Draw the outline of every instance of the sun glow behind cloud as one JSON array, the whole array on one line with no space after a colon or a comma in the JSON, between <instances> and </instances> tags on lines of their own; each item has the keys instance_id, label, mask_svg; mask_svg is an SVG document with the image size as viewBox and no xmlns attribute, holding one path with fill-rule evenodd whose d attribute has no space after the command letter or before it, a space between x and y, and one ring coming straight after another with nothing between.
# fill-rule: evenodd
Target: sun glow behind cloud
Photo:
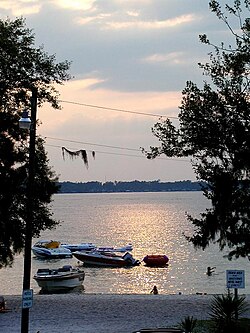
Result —
<instances>
[{"instance_id":1,"label":"sun glow behind cloud","mask_svg":"<svg viewBox=\"0 0 250 333\"><path fill-rule=\"evenodd\" d=\"M84 106L79 104L86 104L106 107L151 114L157 114L165 116L177 116L178 110L178 105L180 105L181 93L172 91L173 92L123 92L105 89L93 89L94 85L102 81L95 77L82 80L78 80L70 81L63 86L58 87L60 94L60 100L75 102L76 104L61 103L63 109L60 111L54 111L47 105L44 106L39 114L39 118L46 126L41 130L44 132L51 132L57 127L64 126L68 120L73 118L78 125L82 120L85 124L112 121L118 118L127 121L132 121L137 116L134 114L126 113ZM152 119L153 123L157 121L157 117ZM143 117L139 118L143 121Z\"/></svg>"}]
</instances>

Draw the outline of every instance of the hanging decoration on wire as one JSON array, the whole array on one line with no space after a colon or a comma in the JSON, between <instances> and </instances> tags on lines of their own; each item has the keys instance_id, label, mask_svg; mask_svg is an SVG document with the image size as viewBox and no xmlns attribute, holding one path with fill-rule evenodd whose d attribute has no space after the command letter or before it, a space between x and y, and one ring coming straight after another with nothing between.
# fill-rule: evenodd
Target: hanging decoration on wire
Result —
<instances>
[{"instance_id":1,"label":"hanging decoration on wire","mask_svg":"<svg viewBox=\"0 0 250 333\"><path fill-rule=\"evenodd\" d=\"M80 150L75 151L71 151L64 147L62 147L62 152L63 158L65 161L65 157L66 153L72 160L78 157L80 157L83 161L87 169L88 167L88 158L87 151L82 149ZM92 157L95 158L95 153L96 152L92 151Z\"/></svg>"}]
</instances>

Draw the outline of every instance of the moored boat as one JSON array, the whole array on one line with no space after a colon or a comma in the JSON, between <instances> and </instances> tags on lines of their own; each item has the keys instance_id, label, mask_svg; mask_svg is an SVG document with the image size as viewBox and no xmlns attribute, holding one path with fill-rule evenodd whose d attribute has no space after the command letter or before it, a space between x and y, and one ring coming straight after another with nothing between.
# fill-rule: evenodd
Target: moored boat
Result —
<instances>
[{"instance_id":1,"label":"moored boat","mask_svg":"<svg viewBox=\"0 0 250 333\"><path fill-rule=\"evenodd\" d=\"M120 247L97 247L96 250L102 252L125 252L132 251L133 249L132 245L133 244L129 243L127 245Z\"/></svg>"},{"instance_id":2,"label":"moored boat","mask_svg":"<svg viewBox=\"0 0 250 333\"><path fill-rule=\"evenodd\" d=\"M65 265L58 269L48 269L50 268L42 269L38 269L37 273L33 277L37 283L40 288L44 291L49 291L47 292L54 291L67 290L75 288L82 285L85 275L84 271L79 268L74 268L70 265Z\"/></svg>"},{"instance_id":3,"label":"moored boat","mask_svg":"<svg viewBox=\"0 0 250 333\"><path fill-rule=\"evenodd\" d=\"M96 245L92 243L82 243L74 244L66 243L62 243L61 246L68 249L72 252L85 250L86 251L92 250L96 248Z\"/></svg>"},{"instance_id":4,"label":"moored boat","mask_svg":"<svg viewBox=\"0 0 250 333\"><path fill-rule=\"evenodd\" d=\"M165 266L166 266L169 260L169 258L165 255L160 255L155 254L151 255L146 255L143 259L144 263L148 266L160 267Z\"/></svg>"},{"instance_id":5,"label":"moored boat","mask_svg":"<svg viewBox=\"0 0 250 333\"><path fill-rule=\"evenodd\" d=\"M89 252L85 251L79 251L73 252L73 256L79 260L83 262L84 265L104 266L117 267L123 267L136 266L140 264L139 260L134 259L132 255L128 252L126 252L123 256L119 255L114 252L100 251L94 250Z\"/></svg>"},{"instance_id":6,"label":"moored boat","mask_svg":"<svg viewBox=\"0 0 250 333\"><path fill-rule=\"evenodd\" d=\"M39 258L47 259L60 258L71 258L72 254L70 250L61 246L60 247L60 242L56 241L40 240L32 246L32 251L35 256Z\"/></svg>"}]
</instances>

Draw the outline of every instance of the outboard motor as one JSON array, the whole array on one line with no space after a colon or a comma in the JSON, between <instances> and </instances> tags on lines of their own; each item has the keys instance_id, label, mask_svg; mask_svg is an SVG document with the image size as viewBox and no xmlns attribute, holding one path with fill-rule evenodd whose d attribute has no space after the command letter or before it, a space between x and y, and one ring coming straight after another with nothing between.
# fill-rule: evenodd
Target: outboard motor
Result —
<instances>
[{"instance_id":1,"label":"outboard motor","mask_svg":"<svg viewBox=\"0 0 250 333\"><path fill-rule=\"evenodd\" d=\"M129 252L127 252L123 255L123 259L126 260L131 260L132 256Z\"/></svg>"},{"instance_id":2,"label":"outboard motor","mask_svg":"<svg viewBox=\"0 0 250 333\"><path fill-rule=\"evenodd\" d=\"M138 265L140 264L139 261L134 259L132 255L128 252L126 252L123 256L122 258L128 262L130 264L134 266L134 265Z\"/></svg>"}]
</instances>

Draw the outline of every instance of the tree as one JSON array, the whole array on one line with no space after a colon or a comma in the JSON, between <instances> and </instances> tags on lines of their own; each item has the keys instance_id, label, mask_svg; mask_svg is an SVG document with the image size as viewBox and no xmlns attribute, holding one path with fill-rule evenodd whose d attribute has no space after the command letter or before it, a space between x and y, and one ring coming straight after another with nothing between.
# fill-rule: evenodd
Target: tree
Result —
<instances>
[{"instance_id":1,"label":"tree","mask_svg":"<svg viewBox=\"0 0 250 333\"><path fill-rule=\"evenodd\" d=\"M20 130L18 124L22 111L31 107L31 90L36 88L38 105L48 102L55 108L60 108L58 101L58 93L53 84L61 84L70 78L68 71L70 64L67 60L56 64L55 55L49 56L42 47L34 47L35 37L31 30L27 28L23 18L18 18L14 20L0 20L0 185L0 267L12 264L15 254L21 252L24 246L25 227L27 200L27 168L29 152L28 145L29 135L28 131ZM35 186L36 190L33 200L34 217L36 222L32 227L32 235L38 237L41 231L55 227L58 222L53 219L49 207L52 195L58 191L57 177L49 165L42 138L36 137L35 169Z\"/></svg>"},{"instance_id":2,"label":"tree","mask_svg":"<svg viewBox=\"0 0 250 333\"><path fill-rule=\"evenodd\" d=\"M205 34L199 36L201 42L212 47L214 51L210 53L210 62L199 65L207 78L201 90L194 82L188 81L183 92L179 116L179 126L174 126L169 119L156 123L152 129L153 133L160 141L160 147L150 147L150 151L144 151L148 158L154 158L162 154L171 157L191 157L193 168L199 181L204 181L207 185L202 187L205 197L211 201L211 208L200 214L199 219L188 215L188 219L194 224L194 232L192 236L185 236L197 248L205 249L211 242L216 242L222 251L226 246L229 250L229 258L250 256L250 117L249 82L250 48L250 20L243 16L249 14L250 1L233 0L231 5L227 4L223 10L218 1L209 1L210 10L215 13L219 19L223 21L229 29L235 45L226 47L224 43L218 46L211 43ZM238 20L239 26L234 31L227 15Z\"/></svg>"}]
</instances>

